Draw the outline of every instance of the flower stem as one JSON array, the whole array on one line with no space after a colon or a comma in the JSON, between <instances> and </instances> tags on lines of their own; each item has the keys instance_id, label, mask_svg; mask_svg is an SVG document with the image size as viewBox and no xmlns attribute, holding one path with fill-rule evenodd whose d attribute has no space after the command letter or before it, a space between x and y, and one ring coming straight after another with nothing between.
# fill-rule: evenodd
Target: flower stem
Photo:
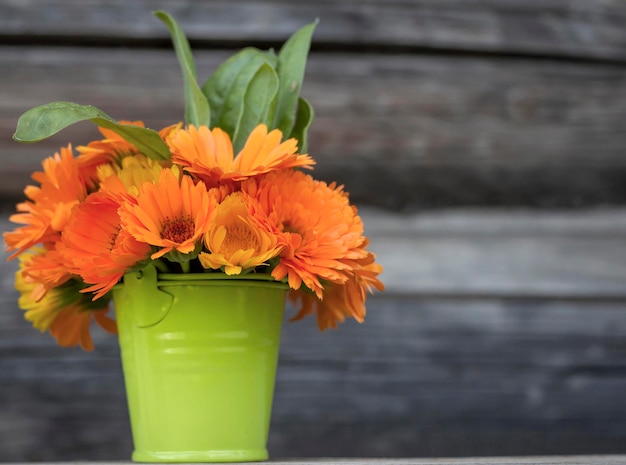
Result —
<instances>
[{"instance_id":1,"label":"flower stem","mask_svg":"<svg viewBox=\"0 0 626 465\"><path fill-rule=\"evenodd\" d=\"M160 260L154 260L153 262L155 267L159 270L158 271L166 273L170 271L168 267L165 263Z\"/></svg>"},{"instance_id":2,"label":"flower stem","mask_svg":"<svg viewBox=\"0 0 626 465\"><path fill-rule=\"evenodd\" d=\"M190 261L180 262L181 268L183 273L189 273L190 271L191 265Z\"/></svg>"}]
</instances>

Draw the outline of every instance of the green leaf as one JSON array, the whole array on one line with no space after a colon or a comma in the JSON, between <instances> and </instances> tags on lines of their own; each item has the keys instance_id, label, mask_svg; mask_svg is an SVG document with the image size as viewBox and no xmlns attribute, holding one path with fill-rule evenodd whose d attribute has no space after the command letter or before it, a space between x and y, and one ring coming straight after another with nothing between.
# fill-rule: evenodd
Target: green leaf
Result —
<instances>
[{"instance_id":1,"label":"green leaf","mask_svg":"<svg viewBox=\"0 0 626 465\"><path fill-rule=\"evenodd\" d=\"M155 14L168 28L170 32L176 53L184 78L185 112L185 116L187 123L197 126L205 125L209 127L211 118L209 102L197 83L195 63L190 48L189 43L183 31L173 17L164 11L157 11Z\"/></svg>"},{"instance_id":2,"label":"green leaf","mask_svg":"<svg viewBox=\"0 0 626 465\"><path fill-rule=\"evenodd\" d=\"M268 124L267 118L270 107L276 95L278 88L278 77L275 71L269 64L265 63L258 70L250 82L245 92L242 116L239 124L233 139L234 153L238 153L244 145L249 135L256 126L262 123Z\"/></svg>"},{"instance_id":3,"label":"green leaf","mask_svg":"<svg viewBox=\"0 0 626 465\"><path fill-rule=\"evenodd\" d=\"M308 148L308 131L314 118L314 110L310 103L304 98L300 97L298 101L298 107L294 126L289 136L291 138L296 138L298 141L299 153L304 154Z\"/></svg>"},{"instance_id":4,"label":"green leaf","mask_svg":"<svg viewBox=\"0 0 626 465\"><path fill-rule=\"evenodd\" d=\"M294 116L303 79L309 49L312 35L318 21L316 21L302 28L290 37L280 50L278 58L277 70L279 78L279 87L276 105L272 127L280 129L285 134L289 134L292 129L295 116Z\"/></svg>"},{"instance_id":5,"label":"green leaf","mask_svg":"<svg viewBox=\"0 0 626 465\"><path fill-rule=\"evenodd\" d=\"M170 159L169 149L158 133L152 130L135 126L120 124L98 108L88 105L81 105L70 102L55 102L33 108L24 113L18 120L16 131L13 136L14 140L26 143L37 142L47 138L57 133L63 129L75 123L88 120L99 126L113 131L132 144L145 155L154 159Z\"/></svg>"},{"instance_id":6,"label":"green leaf","mask_svg":"<svg viewBox=\"0 0 626 465\"><path fill-rule=\"evenodd\" d=\"M233 139L238 130L239 125L244 112L244 102L246 91L251 82L260 69L265 65L270 66L266 54L260 53L250 55L250 59L244 64L236 75L224 99L219 120L214 121L214 125L219 127L226 131Z\"/></svg>"},{"instance_id":7,"label":"green leaf","mask_svg":"<svg viewBox=\"0 0 626 465\"><path fill-rule=\"evenodd\" d=\"M260 61L266 62L275 68L277 60L276 56L272 51L264 52L252 47L248 47L235 54L222 63L203 85L202 90L209 102L212 112L213 126L220 126L224 103L235 86L239 73L254 59L258 60L259 55L265 59Z\"/></svg>"}]
</instances>

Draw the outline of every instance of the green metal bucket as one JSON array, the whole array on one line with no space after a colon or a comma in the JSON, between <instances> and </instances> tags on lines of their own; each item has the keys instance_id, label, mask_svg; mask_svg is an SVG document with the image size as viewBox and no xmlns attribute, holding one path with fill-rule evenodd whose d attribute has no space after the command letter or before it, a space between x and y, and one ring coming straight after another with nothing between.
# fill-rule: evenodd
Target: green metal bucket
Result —
<instances>
[{"instance_id":1,"label":"green metal bucket","mask_svg":"<svg viewBox=\"0 0 626 465\"><path fill-rule=\"evenodd\" d=\"M233 279L222 274L181 274L159 275L159 282L153 268L149 267L141 272L126 274L123 284L114 288L114 301L134 445L133 460L139 462L226 462L259 461L268 459L267 444L281 329L287 286L281 283L264 280L262 276L243 279Z\"/></svg>"}]
</instances>

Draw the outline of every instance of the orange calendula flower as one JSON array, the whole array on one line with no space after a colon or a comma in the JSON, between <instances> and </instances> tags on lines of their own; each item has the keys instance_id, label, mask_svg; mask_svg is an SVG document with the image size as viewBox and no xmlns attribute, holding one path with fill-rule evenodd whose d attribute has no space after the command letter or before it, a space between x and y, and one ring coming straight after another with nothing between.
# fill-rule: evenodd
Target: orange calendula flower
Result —
<instances>
[{"instance_id":1,"label":"orange calendula flower","mask_svg":"<svg viewBox=\"0 0 626 465\"><path fill-rule=\"evenodd\" d=\"M84 282L91 285L81 292L95 292L94 300L103 296L120 280L124 273L141 261L147 259L151 250L149 245L136 240L126 231L121 228L120 222L118 198L106 192L97 192L88 196L75 210L63 233L58 249L66 264L73 274L81 276Z\"/></svg>"},{"instance_id":2,"label":"orange calendula flower","mask_svg":"<svg viewBox=\"0 0 626 465\"><path fill-rule=\"evenodd\" d=\"M38 284L25 278L21 270L16 273L15 287L21 293L18 303L19 307L25 311L25 318L32 323L34 327L42 332L49 330L61 346L73 346L80 345L85 350L93 350L93 343L90 333L90 324L92 317L104 329L113 333L117 332L115 322L105 315L108 310L108 301L100 301L96 306L89 297L79 292L83 286L79 281L72 280L52 289L40 300L35 300L30 297Z\"/></svg>"},{"instance_id":3,"label":"orange calendula flower","mask_svg":"<svg viewBox=\"0 0 626 465\"><path fill-rule=\"evenodd\" d=\"M223 267L224 271L227 275L234 275L267 263L270 259L278 255L283 246L278 240L267 221L264 214L254 207L255 200L246 197L240 192L235 192L224 199L216 208L215 218L210 228L205 235L205 245L210 252L201 252L198 259L205 268L219 269Z\"/></svg>"},{"instance_id":4,"label":"orange calendula flower","mask_svg":"<svg viewBox=\"0 0 626 465\"><path fill-rule=\"evenodd\" d=\"M215 197L210 194L202 182L195 184L189 176L178 177L172 169L163 169L156 184L145 183L140 189L135 202L124 203L121 208L122 228L130 233L136 240L161 248L150 257L156 259L172 251L176 251L182 254L190 254L195 251L208 227L217 203Z\"/></svg>"},{"instance_id":5,"label":"orange calendula flower","mask_svg":"<svg viewBox=\"0 0 626 465\"><path fill-rule=\"evenodd\" d=\"M294 170L282 170L266 175L258 180L250 180L242 183L242 191L246 192L258 199L261 206L276 229L281 232L287 245L280 254L280 262L271 273L274 278L280 281L286 277L291 288L298 289L303 284L322 299L323 281L343 283L349 279L349 274L356 265L354 261L366 257L367 253L363 248L366 239L363 235L363 224L354 207L350 205L347 196L342 189L314 179L305 173Z\"/></svg>"},{"instance_id":6,"label":"orange calendula flower","mask_svg":"<svg viewBox=\"0 0 626 465\"><path fill-rule=\"evenodd\" d=\"M24 190L28 200L17 206L18 213L11 216L10 221L25 225L10 232L4 233L4 238L8 251L17 251L8 258L14 258L21 253L39 243L52 243L58 240L61 232L69 219L73 207L85 198L87 194L86 184L79 172L77 161L73 156L71 145L43 161L43 171L34 173L32 178L40 183L40 187L30 186Z\"/></svg>"},{"instance_id":7,"label":"orange calendula flower","mask_svg":"<svg viewBox=\"0 0 626 465\"><path fill-rule=\"evenodd\" d=\"M235 182L275 170L298 167L309 168L315 163L312 158L305 154L297 154L297 139L291 139L281 142L283 134L277 129L268 132L267 126L261 124L252 131L241 151L234 158L231 138L220 128L210 129L206 126L196 127L191 125L186 129L175 131L166 139L172 153L172 161L183 166L185 170L203 180L209 188L225 183Z\"/></svg>"}]
</instances>

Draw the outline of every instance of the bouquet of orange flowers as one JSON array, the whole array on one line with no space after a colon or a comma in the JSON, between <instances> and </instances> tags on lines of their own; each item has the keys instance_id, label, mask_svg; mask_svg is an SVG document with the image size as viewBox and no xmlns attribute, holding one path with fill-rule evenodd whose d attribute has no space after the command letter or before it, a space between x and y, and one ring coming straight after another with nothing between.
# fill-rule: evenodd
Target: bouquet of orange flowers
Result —
<instances>
[{"instance_id":1,"label":"bouquet of orange flowers","mask_svg":"<svg viewBox=\"0 0 626 465\"><path fill-rule=\"evenodd\" d=\"M63 347L79 345L86 350L94 348L89 329L92 319L109 332L116 332L116 322L108 316L111 290L130 271L153 265L159 272L244 274L265 273L290 285L289 298L300 308L294 320L315 312L320 329L334 327L348 316L363 322L367 292L384 288L378 277L382 269L368 248L362 222L343 187L319 181L306 172L316 163L307 152L307 131L314 115L311 106L299 94L314 24L307 25L289 38L278 54L249 47L231 57L215 71L201 88L197 81L195 67L187 39L176 21L166 12L155 13L169 28L184 78L185 121L154 132L139 121L117 121L95 107L67 102L56 102L31 109L19 119L14 140L35 143L76 122L88 120L98 125L103 138L73 149L70 144L43 162L43 168L31 177L38 184L25 188L25 199L10 220L21 225L3 235L8 250L21 261L16 280L20 307L36 329L50 332Z\"/></svg>"}]
</instances>

